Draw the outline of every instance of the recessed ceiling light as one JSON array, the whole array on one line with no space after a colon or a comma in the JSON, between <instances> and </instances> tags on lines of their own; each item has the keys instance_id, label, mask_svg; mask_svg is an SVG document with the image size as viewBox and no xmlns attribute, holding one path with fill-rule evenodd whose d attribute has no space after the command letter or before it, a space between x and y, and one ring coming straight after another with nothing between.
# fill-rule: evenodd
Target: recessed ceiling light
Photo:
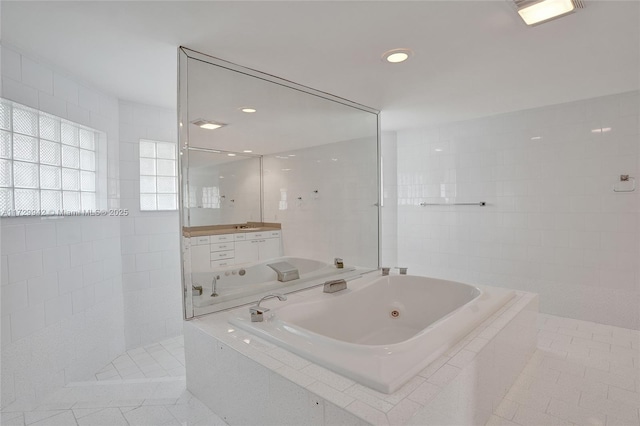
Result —
<instances>
[{"instance_id":1,"label":"recessed ceiling light","mask_svg":"<svg viewBox=\"0 0 640 426\"><path fill-rule=\"evenodd\" d=\"M226 126L226 124L203 119L197 119L191 122L191 123L201 128L211 130L220 128Z\"/></svg>"},{"instance_id":2,"label":"recessed ceiling light","mask_svg":"<svg viewBox=\"0 0 640 426\"><path fill-rule=\"evenodd\" d=\"M444 150L440 148L436 148L435 151L437 152L441 152Z\"/></svg>"},{"instance_id":3,"label":"recessed ceiling light","mask_svg":"<svg viewBox=\"0 0 640 426\"><path fill-rule=\"evenodd\" d=\"M228 153L227 155L231 157L233 157L237 155L234 153Z\"/></svg>"},{"instance_id":4,"label":"recessed ceiling light","mask_svg":"<svg viewBox=\"0 0 640 426\"><path fill-rule=\"evenodd\" d=\"M543 137L537 136L533 136L535 137L531 137L531 140L539 140Z\"/></svg>"},{"instance_id":5,"label":"recessed ceiling light","mask_svg":"<svg viewBox=\"0 0 640 426\"><path fill-rule=\"evenodd\" d=\"M565 0L540 0L528 1L516 1L518 8L518 13L527 25L536 25L567 14L573 12L578 7L583 7L581 1Z\"/></svg>"},{"instance_id":6,"label":"recessed ceiling light","mask_svg":"<svg viewBox=\"0 0 640 426\"><path fill-rule=\"evenodd\" d=\"M252 150L245 150L242 152L247 153L252 153Z\"/></svg>"},{"instance_id":7,"label":"recessed ceiling light","mask_svg":"<svg viewBox=\"0 0 640 426\"><path fill-rule=\"evenodd\" d=\"M398 63L406 61L414 53L410 49L402 48L390 50L386 52L382 55L382 59L388 62L393 63Z\"/></svg>"},{"instance_id":8,"label":"recessed ceiling light","mask_svg":"<svg viewBox=\"0 0 640 426\"><path fill-rule=\"evenodd\" d=\"M245 113L255 113L257 110L253 108L247 107L246 108L242 108L241 111Z\"/></svg>"},{"instance_id":9,"label":"recessed ceiling light","mask_svg":"<svg viewBox=\"0 0 640 426\"><path fill-rule=\"evenodd\" d=\"M297 155L293 154L290 154L287 156L291 157L295 157Z\"/></svg>"}]
</instances>

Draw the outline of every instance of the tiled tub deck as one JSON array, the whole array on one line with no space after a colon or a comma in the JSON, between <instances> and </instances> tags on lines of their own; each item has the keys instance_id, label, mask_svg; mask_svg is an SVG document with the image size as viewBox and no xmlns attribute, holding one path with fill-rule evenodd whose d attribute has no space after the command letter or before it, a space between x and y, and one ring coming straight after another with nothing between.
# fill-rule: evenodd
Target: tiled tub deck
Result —
<instances>
[{"instance_id":1,"label":"tiled tub deck","mask_svg":"<svg viewBox=\"0 0 640 426\"><path fill-rule=\"evenodd\" d=\"M227 322L230 317L248 312L247 306L185 322L184 333L188 389L213 411L230 424L373 424L377 425L426 424L483 424L488 421L536 348L537 330L538 296L530 293L517 292L515 297L458 343L393 394L383 394L365 387L244 331L236 329Z\"/></svg>"}]
</instances>

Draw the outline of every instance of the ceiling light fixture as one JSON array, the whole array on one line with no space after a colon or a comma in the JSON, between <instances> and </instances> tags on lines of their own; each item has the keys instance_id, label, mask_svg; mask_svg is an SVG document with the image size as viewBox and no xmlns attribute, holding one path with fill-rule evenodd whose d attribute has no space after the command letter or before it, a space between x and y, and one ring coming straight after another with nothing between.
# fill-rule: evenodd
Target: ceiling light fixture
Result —
<instances>
[{"instance_id":1,"label":"ceiling light fixture","mask_svg":"<svg viewBox=\"0 0 640 426\"><path fill-rule=\"evenodd\" d=\"M540 24L548 21L568 14L573 12L578 8L583 8L584 6L581 0L535 0L531 1L527 0L514 0L518 9L518 13L525 23L530 26Z\"/></svg>"},{"instance_id":2,"label":"ceiling light fixture","mask_svg":"<svg viewBox=\"0 0 640 426\"><path fill-rule=\"evenodd\" d=\"M247 107L245 108L241 108L241 111L245 113L254 113L258 111L254 108L251 108Z\"/></svg>"},{"instance_id":3,"label":"ceiling light fixture","mask_svg":"<svg viewBox=\"0 0 640 426\"><path fill-rule=\"evenodd\" d=\"M405 61L414 54L410 49L402 48L398 49L393 49L386 52L382 55L382 59L388 62L393 63L400 63Z\"/></svg>"},{"instance_id":4,"label":"ceiling light fixture","mask_svg":"<svg viewBox=\"0 0 640 426\"><path fill-rule=\"evenodd\" d=\"M234 153L228 153L227 155L231 157L233 157L237 155Z\"/></svg>"},{"instance_id":5,"label":"ceiling light fixture","mask_svg":"<svg viewBox=\"0 0 640 426\"><path fill-rule=\"evenodd\" d=\"M190 122L193 124L201 128L209 130L212 130L217 129L226 126L227 124L212 121L203 119L197 119Z\"/></svg>"},{"instance_id":6,"label":"ceiling light fixture","mask_svg":"<svg viewBox=\"0 0 640 426\"><path fill-rule=\"evenodd\" d=\"M252 153L252 150L245 150L242 152L247 153Z\"/></svg>"}]
</instances>

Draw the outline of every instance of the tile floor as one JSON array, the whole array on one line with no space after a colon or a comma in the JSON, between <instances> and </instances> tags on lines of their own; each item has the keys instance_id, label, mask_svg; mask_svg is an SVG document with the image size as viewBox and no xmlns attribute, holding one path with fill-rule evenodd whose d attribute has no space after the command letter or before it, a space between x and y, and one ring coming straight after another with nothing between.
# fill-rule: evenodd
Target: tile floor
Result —
<instances>
[{"instance_id":1,"label":"tile floor","mask_svg":"<svg viewBox=\"0 0 640 426\"><path fill-rule=\"evenodd\" d=\"M487 424L492 425L617 425L640 425L640 332L606 325L540 314L538 322L538 348Z\"/></svg>"},{"instance_id":2,"label":"tile floor","mask_svg":"<svg viewBox=\"0 0 640 426\"><path fill-rule=\"evenodd\" d=\"M486 425L519 425L528 426L551 425L625 425L640 425L640 332L588 322L540 314L539 323L538 349L508 393L496 409ZM186 390L184 372L184 350L182 336L126 352L97 373L92 381L71 383L48 398L41 405L15 404L6 408L1 414L0 425L64 426L171 425L226 425L223 421Z\"/></svg>"},{"instance_id":3,"label":"tile floor","mask_svg":"<svg viewBox=\"0 0 640 426\"><path fill-rule=\"evenodd\" d=\"M14 404L6 408L0 415L0 425L5 426L19 425L48 426L116 426L120 425L179 426L194 426L227 425L186 389L184 362L184 345L182 335L162 342L131 350L120 356L95 374L93 380L69 384L49 397L41 404L34 406L27 403Z\"/></svg>"}]
</instances>

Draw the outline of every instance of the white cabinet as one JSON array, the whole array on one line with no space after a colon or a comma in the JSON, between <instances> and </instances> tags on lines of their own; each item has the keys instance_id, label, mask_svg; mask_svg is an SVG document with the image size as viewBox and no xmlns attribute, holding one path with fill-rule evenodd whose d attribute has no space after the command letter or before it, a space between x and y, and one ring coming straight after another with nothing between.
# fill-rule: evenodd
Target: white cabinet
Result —
<instances>
[{"instance_id":1,"label":"white cabinet","mask_svg":"<svg viewBox=\"0 0 640 426\"><path fill-rule=\"evenodd\" d=\"M281 235L279 231L264 231L248 233L221 234L206 236L192 237L190 243L190 249L191 270L195 272L212 271L219 268L282 256Z\"/></svg>"},{"instance_id":2,"label":"white cabinet","mask_svg":"<svg viewBox=\"0 0 640 426\"><path fill-rule=\"evenodd\" d=\"M255 261L259 259L258 243L257 240L242 241L240 240L235 242L236 251L235 263L246 263Z\"/></svg>"},{"instance_id":3,"label":"white cabinet","mask_svg":"<svg viewBox=\"0 0 640 426\"><path fill-rule=\"evenodd\" d=\"M259 241L258 247L259 249L259 254L258 259L261 260L272 258L280 257L282 254L281 245L281 241L279 237L277 238L267 238Z\"/></svg>"},{"instance_id":4,"label":"white cabinet","mask_svg":"<svg viewBox=\"0 0 640 426\"><path fill-rule=\"evenodd\" d=\"M235 263L239 264L274 258L282 256L282 249L281 245L280 232L274 234L270 233L249 233L244 235L245 240L235 240Z\"/></svg>"}]
</instances>

